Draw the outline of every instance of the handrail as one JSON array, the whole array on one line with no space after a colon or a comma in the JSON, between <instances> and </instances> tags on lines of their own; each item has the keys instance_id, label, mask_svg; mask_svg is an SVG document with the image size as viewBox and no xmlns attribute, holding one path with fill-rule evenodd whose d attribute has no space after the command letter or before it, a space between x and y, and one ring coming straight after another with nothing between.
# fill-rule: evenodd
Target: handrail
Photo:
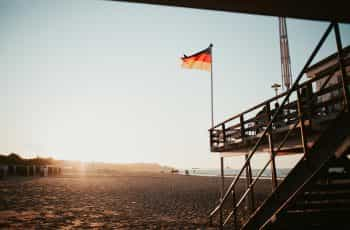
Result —
<instances>
[{"instance_id":1,"label":"handrail","mask_svg":"<svg viewBox=\"0 0 350 230\"><path fill-rule=\"evenodd\" d=\"M313 93L308 100L309 103L313 104L313 109L316 109L320 107L324 107L325 105L330 104L336 102L335 100L324 102L315 102L319 96L325 95L329 93L342 88L342 83L336 83L331 85L327 85L328 81L335 75L329 75L325 81L322 85L318 90L318 91ZM233 125L228 127L223 130L217 130L224 133L226 138L231 138L236 139L240 129L235 129L244 124L248 124L260 119L261 118L267 118L275 112L275 108L268 113L259 114L254 117L249 118L241 122L243 123L236 123ZM290 112L285 114L281 114L277 117L278 121L283 121L284 119L297 118L297 112L293 112L289 111ZM267 126L263 123L256 124L253 126L245 127L244 131L256 131L256 129ZM214 140L218 140L220 144L225 142L221 139L215 132L212 137L211 143L214 143ZM287 110L293 107L297 108L296 101L294 101L282 107ZM306 83L311 84L310 81ZM341 100L341 97L338 99Z\"/></svg>"},{"instance_id":2,"label":"handrail","mask_svg":"<svg viewBox=\"0 0 350 230\"><path fill-rule=\"evenodd\" d=\"M219 126L240 116L245 113L252 111L257 108L258 108L271 101L275 98L277 99L285 95L282 103L274 113L266 128L263 132L261 136L250 151L246 160L241 169L233 181L229 186L225 193L220 202L210 213L210 219L215 215L218 210L220 210L231 192L236 185L241 176L243 172L249 164L251 159L258 148L262 141L262 140L272 127L272 125L276 118L278 114L282 112L284 104L285 105L289 99L289 98L293 91L299 90L298 84L307 69L322 46L335 24L334 22L331 22L315 48L308 59L295 81L292 86L288 91L262 103L249 109L244 112L237 115L213 127L211 130Z\"/></svg>"}]
</instances>

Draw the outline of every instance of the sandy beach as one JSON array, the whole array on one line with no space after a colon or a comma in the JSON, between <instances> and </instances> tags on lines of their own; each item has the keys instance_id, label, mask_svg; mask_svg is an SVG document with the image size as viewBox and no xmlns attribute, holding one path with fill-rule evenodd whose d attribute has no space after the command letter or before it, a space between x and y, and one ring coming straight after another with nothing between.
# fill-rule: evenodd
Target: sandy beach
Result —
<instances>
[{"instance_id":1,"label":"sandy beach","mask_svg":"<svg viewBox=\"0 0 350 230\"><path fill-rule=\"evenodd\" d=\"M150 174L144 175L139 173L114 176L66 176L42 178L11 178L0 181L0 228L23 229L70 229L79 228L110 229L209 229L208 221L208 213L217 201L219 196L220 180L215 177L208 177L162 174ZM269 183L262 183L256 193L263 195L270 190ZM226 184L233 179L228 177ZM239 187L243 189L243 181Z\"/></svg>"}]
</instances>

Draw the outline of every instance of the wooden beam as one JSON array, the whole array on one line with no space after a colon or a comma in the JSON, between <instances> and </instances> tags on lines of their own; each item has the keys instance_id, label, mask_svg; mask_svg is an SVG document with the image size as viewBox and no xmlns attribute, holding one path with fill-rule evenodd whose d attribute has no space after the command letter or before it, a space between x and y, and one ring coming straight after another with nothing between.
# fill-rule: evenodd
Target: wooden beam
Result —
<instances>
[{"instance_id":1,"label":"wooden beam","mask_svg":"<svg viewBox=\"0 0 350 230\"><path fill-rule=\"evenodd\" d=\"M350 16L346 1L342 0L325 1L313 0L304 1L298 0L286 0L282 1L268 0L260 1L262 0L230 0L232 1L224 0L109 0L112 1L127 2L152 4L157 5L170 6L209 10L253 14L286 17L306 19L317 20L333 21L349 23L350 21Z\"/></svg>"}]
</instances>

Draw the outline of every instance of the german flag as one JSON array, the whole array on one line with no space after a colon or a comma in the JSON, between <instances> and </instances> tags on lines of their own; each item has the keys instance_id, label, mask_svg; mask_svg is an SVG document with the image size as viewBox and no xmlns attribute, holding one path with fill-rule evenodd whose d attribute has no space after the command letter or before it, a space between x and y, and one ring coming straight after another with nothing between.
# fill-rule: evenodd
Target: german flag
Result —
<instances>
[{"instance_id":1,"label":"german flag","mask_svg":"<svg viewBox=\"0 0 350 230\"><path fill-rule=\"evenodd\" d=\"M211 71L212 56L211 53L212 45L209 46L209 47L201 51L190 56L183 55L185 56L181 58L182 60L182 67L185 68L194 69L198 69L202 70Z\"/></svg>"}]
</instances>

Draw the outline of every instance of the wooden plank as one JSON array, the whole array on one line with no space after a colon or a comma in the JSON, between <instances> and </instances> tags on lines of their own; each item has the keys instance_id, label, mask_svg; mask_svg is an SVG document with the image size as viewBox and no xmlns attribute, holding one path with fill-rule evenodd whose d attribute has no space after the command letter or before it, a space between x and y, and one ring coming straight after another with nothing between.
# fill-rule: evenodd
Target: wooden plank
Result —
<instances>
[{"instance_id":1,"label":"wooden plank","mask_svg":"<svg viewBox=\"0 0 350 230\"><path fill-rule=\"evenodd\" d=\"M350 184L348 183L340 183L336 184L316 184L312 186L312 191L315 192L321 192L338 191L350 191Z\"/></svg>"}]
</instances>

